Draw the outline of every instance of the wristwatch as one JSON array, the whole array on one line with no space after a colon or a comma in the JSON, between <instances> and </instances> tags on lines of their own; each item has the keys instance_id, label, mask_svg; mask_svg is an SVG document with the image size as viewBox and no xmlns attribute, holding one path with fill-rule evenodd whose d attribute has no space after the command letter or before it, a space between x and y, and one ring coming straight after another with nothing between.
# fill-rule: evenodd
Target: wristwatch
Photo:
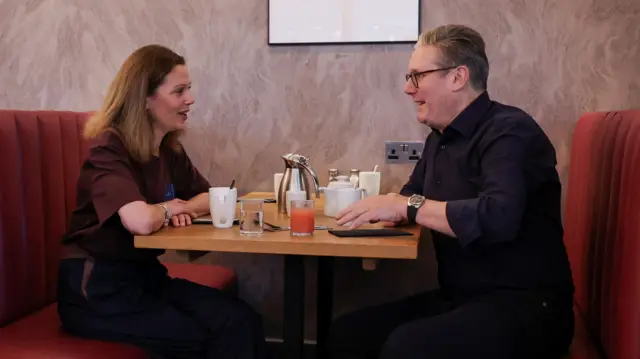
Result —
<instances>
[{"instance_id":1,"label":"wristwatch","mask_svg":"<svg viewBox=\"0 0 640 359\"><path fill-rule=\"evenodd\" d=\"M418 211L423 205L427 199L425 197L420 195L415 194L410 196L408 200L407 207L407 217L410 224L416 224L416 218Z\"/></svg>"},{"instance_id":2,"label":"wristwatch","mask_svg":"<svg viewBox=\"0 0 640 359\"><path fill-rule=\"evenodd\" d=\"M165 215L165 220L170 220L173 216L171 212L168 208L166 204L164 203L160 203L160 206L164 209Z\"/></svg>"}]
</instances>

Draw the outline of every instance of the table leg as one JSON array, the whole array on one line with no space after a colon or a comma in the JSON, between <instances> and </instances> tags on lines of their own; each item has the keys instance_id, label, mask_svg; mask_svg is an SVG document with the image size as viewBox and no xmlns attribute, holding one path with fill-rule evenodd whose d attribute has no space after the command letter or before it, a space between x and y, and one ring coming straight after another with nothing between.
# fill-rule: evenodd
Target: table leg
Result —
<instances>
[{"instance_id":1,"label":"table leg","mask_svg":"<svg viewBox=\"0 0 640 359\"><path fill-rule=\"evenodd\" d=\"M327 343L327 339L333 315L333 287L334 257L319 256L318 258L317 299L317 333L316 358L328 358Z\"/></svg>"},{"instance_id":2,"label":"table leg","mask_svg":"<svg viewBox=\"0 0 640 359\"><path fill-rule=\"evenodd\" d=\"M303 358L304 332L304 296L305 292L304 277L304 257L295 255L285 255L284 272L284 312L283 335L284 358L289 359L298 359Z\"/></svg>"}]
</instances>

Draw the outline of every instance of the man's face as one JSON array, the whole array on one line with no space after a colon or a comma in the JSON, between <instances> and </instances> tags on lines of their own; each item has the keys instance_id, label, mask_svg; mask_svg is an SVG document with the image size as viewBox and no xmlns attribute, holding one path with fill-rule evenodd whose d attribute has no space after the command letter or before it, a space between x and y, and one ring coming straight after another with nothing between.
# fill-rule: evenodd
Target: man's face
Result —
<instances>
[{"instance_id":1,"label":"man's face","mask_svg":"<svg viewBox=\"0 0 640 359\"><path fill-rule=\"evenodd\" d=\"M434 128L442 130L448 123L451 119L447 117L452 107L454 91L454 76L446 70L432 72L421 74L416 74L424 71L441 69L442 67L437 64L440 57L440 51L434 46L428 45L426 46L420 46L415 49L409 61L409 73L415 73L414 77L417 83L417 87L413 82L411 78L405 83L404 92L411 97L417 107L417 118L419 122Z\"/></svg>"}]
</instances>

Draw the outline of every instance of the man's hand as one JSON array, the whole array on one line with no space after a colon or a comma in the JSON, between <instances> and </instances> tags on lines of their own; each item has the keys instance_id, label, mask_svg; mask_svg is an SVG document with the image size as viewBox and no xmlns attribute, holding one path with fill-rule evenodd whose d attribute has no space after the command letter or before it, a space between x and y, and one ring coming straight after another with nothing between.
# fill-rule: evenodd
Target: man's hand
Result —
<instances>
[{"instance_id":1,"label":"man's hand","mask_svg":"<svg viewBox=\"0 0 640 359\"><path fill-rule=\"evenodd\" d=\"M352 222L349 227L351 229L357 228L362 225L367 223L388 222L386 225L390 224L395 225L407 220L407 204L408 198L398 195L385 195L383 196L375 196L366 198L356 203L341 211L336 218L338 225L343 225L347 223Z\"/></svg>"}]
</instances>

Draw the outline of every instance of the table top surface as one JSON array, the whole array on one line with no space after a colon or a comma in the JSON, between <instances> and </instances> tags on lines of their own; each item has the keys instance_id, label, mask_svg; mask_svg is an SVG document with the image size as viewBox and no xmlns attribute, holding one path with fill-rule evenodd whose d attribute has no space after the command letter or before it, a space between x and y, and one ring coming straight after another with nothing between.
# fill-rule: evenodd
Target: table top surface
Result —
<instances>
[{"instance_id":1,"label":"table top surface","mask_svg":"<svg viewBox=\"0 0 640 359\"><path fill-rule=\"evenodd\" d=\"M309 237L296 237L291 235L289 231L267 232L258 236L241 236L238 226L227 229L216 228L211 224L192 224L191 226L179 228L168 227L146 236L135 236L134 245L139 248L153 248L189 251L211 251L251 253L346 257L416 259L419 239L419 227L401 227L402 230L413 233L413 236L379 237L338 237L331 234L326 230L315 230L314 235ZM285 214L278 213L276 204L264 203L264 222L279 226L289 226L289 217ZM316 200L316 210L315 225L320 226L325 225L332 229L346 229L337 225L334 218L326 217L323 212L323 199ZM241 198L274 198L273 193L261 192L253 192ZM382 224L369 224L359 228L381 228Z\"/></svg>"}]
</instances>

